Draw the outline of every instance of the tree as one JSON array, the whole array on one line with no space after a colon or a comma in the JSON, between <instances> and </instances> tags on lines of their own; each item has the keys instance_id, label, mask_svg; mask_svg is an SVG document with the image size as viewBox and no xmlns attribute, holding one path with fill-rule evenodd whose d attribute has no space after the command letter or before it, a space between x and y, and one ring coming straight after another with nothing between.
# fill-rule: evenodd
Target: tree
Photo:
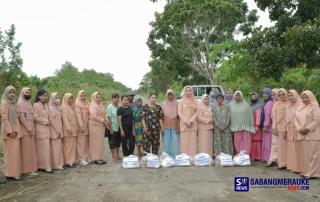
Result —
<instances>
[{"instance_id":1,"label":"tree","mask_svg":"<svg viewBox=\"0 0 320 202\"><path fill-rule=\"evenodd\" d=\"M22 70L23 61L20 54L20 49L22 44L20 42L16 42L15 37L16 30L14 25L11 25L10 29L5 31L4 32L0 30L0 90L3 91L6 86L11 85L16 86L14 87L19 87L25 84L29 83L28 77Z\"/></svg>"},{"instance_id":2,"label":"tree","mask_svg":"<svg viewBox=\"0 0 320 202\"><path fill-rule=\"evenodd\" d=\"M246 3L241 0L177 0L175 1L167 1L165 8L163 13L155 15L155 21L151 23L152 27L147 43L152 53L152 59L154 62L150 65L152 69L159 67L159 63L165 66L161 69L167 69L172 72L176 78L181 78L192 79L200 76L205 83L215 83L214 70L217 66L217 61L210 60L210 53L214 45L222 42L228 39L232 39L238 25L245 35L250 32L250 28L257 19L256 15L256 11L249 12Z\"/></svg>"}]
</instances>

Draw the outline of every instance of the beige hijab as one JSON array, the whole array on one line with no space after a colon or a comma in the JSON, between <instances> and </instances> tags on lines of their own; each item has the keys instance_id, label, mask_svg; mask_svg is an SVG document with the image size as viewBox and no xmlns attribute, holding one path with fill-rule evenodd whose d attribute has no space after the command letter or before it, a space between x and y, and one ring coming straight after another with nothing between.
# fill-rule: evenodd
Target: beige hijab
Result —
<instances>
[{"instance_id":1,"label":"beige hijab","mask_svg":"<svg viewBox=\"0 0 320 202\"><path fill-rule=\"evenodd\" d=\"M210 96L206 94L202 95L202 97L201 104L199 105L200 109L204 111L211 112L212 110L211 106L210 108L210 103L209 105L205 105L204 102L205 98Z\"/></svg>"},{"instance_id":2,"label":"beige hijab","mask_svg":"<svg viewBox=\"0 0 320 202\"><path fill-rule=\"evenodd\" d=\"M62 106L62 112L65 113L68 118L69 121L73 122L73 125L76 125L76 115L73 108L74 108L73 104L71 107L68 103L68 101L71 96L74 96L70 93L66 93L63 97Z\"/></svg>"},{"instance_id":3,"label":"beige hijab","mask_svg":"<svg viewBox=\"0 0 320 202\"><path fill-rule=\"evenodd\" d=\"M57 92L53 92L52 94L51 92L49 103L49 108L52 110L61 112L62 110L60 105L55 103L55 98L57 94L58 96L58 93Z\"/></svg>"},{"instance_id":4,"label":"beige hijab","mask_svg":"<svg viewBox=\"0 0 320 202\"><path fill-rule=\"evenodd\" d=\"M16 103L14 99L10 99L8 96L9 91L14 90L16 93L16 89L12 86L7 86L9 87L6 87L4 92L2 96L1 105L5 103L8 104L9 113L8 114L9 117L8 118L9 121L11 126L14 127L15 127L16 124L18 119L18 112Z\"/></svg>"},{"instance_id":5,"label":"beige hijab","mask_svg":"<svg viewBox=\"0 0 320 202\"><path fill-rule=\"evenodd\" d=\"M195 109L197 109L198 105L198 101L195 99L193 90L191 86L185 86L183 90L183 97L180 102L185 105L189 107L191 107ZM191 90L191 96L189 97L185 96L186 90L189 89Z\"/></svg>"},{"instance_id":6,"label":"beige hijab","mask_svg":"<svg viewBox=\"0 0 320 202\"><path fill-rule=\"evenodd\" d=\"M170 118L172 119L177 117L178 116L178 112L177 107L178 103L175 97L174 91L172 89L168 89L170 90L167 90L166 94L166 98L162 105L162 109L164 113L165 116ZM174 98L171 102L168 98L168 94L171 93L172 93Z\"/></svg>"},{"instance_id":7,"label":"beige hijab","mask_svg":"<svg viewBox=\"0 0 320 202\"><path fill-rule=\"evenodd\" d=\"M23 87L21 91L17 102L17 105L19 109L20 113L25 113L26 115L27 120L32 122L33 120L33 109L32 105L29 101L24 98L25 93L29 90L31 90L31 88L27 87Z\"/></svg>"},{"instance_id":8,"label":"beige hijab","mask_svg":"<svg viewBox=\"0 0 320 202\"><path fill-rule=\"evenodd\" d=\"M86 92L84 90L80 90L77 95L75 102L75 106L78 107L82 108L89 109L89 105L90 105L88 101L82 102L81 99L81 94Z\"/></svg>"},{"instance_id":9,"label":"beige hijab","mask_svg":"<svg viewBox=\"0 0 320 202\"><path fill-rule=\"evenodd\" d=\"M295 103L293 103L289 102L289 103L286 107L286 113L287 121L288 123L294 119L296 114L296 112L302 105L303 107L303 103L299 95L296 90L292 89L292 90L287 91L291 93L292 93L295 100Z\"/></svg>"},{"instance_id":10,"label":"beige hijab","mask_svg":"<svg viewBox=\"0 0 320 202\"><path fill-rule=\"evenodd\" d=\"M105 109L102 103L100 104L97 103L97 95L102 95L98 92L94 92L91 97L90 110L91 111L104 111L105 113Z\"/></svg>"}]
</instances>

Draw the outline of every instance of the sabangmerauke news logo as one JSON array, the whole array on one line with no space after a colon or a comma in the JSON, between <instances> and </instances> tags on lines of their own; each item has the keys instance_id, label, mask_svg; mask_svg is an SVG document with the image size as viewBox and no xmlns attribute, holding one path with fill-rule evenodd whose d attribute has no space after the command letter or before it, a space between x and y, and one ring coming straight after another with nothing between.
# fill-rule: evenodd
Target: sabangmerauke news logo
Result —
<instances>
[{"instance_id":1,"label":"sabangmerauke news logo","mask_svg":"<svg viewBox=\"0 0 320 202\"><path fill-rule=\"evenodd\" d=\"M241 177L235 177L234 180L234 191L237 192L247 192L250 190L250 186L252 188L281 188L286 189L292 191L306 191L310 189L310 186L309 179L303 178L257 178Z\"/></svg>"}]
</instances>

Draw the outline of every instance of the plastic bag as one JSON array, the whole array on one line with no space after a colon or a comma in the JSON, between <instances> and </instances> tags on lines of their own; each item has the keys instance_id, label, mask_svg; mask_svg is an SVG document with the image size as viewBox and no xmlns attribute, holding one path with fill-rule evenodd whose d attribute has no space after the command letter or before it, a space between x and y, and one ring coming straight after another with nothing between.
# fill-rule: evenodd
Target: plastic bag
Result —
<instances>
[{"instance_id":1,"label":"plastic bag","mask_svg":"<svg viewBox=\"0 0 320 202\"><path fill-rule=\"evenodd\" d=\"M212 165L213 161L212 162L212 158L209 154L205 153L200 153L196 155L195 154L194 161L195 166L199 167L204 166L208 166Z\"/></svg>"},{"instance_id":2,"label":"plastic bag","mask_svg":"<svg viewBox=\"0 0 320 202\"><path fill-rule=\"evenodd\" d=\"M234 166L232 156L227 154L222 153L218 155L215 160L215 164L218 166Z\"/></svg>"},{"instance_id":3,"label":"plastic bag","mask_svg":"<svg viewBox=\"0 0 320 202\"><path fill-rule=\"evenodd\" d=\"M183 153L179 155L178 154L175 158L176 164L178 166L190 166L191 164L192 159L191 158L190 156L184 153Z\"/></svg>"},{"instance_id":4,"label":"plastic bag","mask_svg":"<svg viewBox=\"0 0 320 202\"><path fill-rule=\"evenodd\" d=\"M160 158L161 163L161 167L167 168L171 167L175 167L176 166L176 162L175 162L174 158L167 154L168 153L163 152Z\"/></svg>"},{"instance_id":5,"label":"plastic bag","mask_svg":"<svg viewBox=\"0 0 320 202\"><path fill-rule=\"evenodd\" d=\"M147 155L143 157L142 156L142 161L141 161L143 165L143 167L150 168L160 168L160 161L157 155L149 153L146 153Z\"/></svg>"},{"instance_id":6,"label":"plastic bag","mask_svg":"<svg viewBox=\"0 0 320 202\"><path fill-rule=\"evenodd\" d=\"M122 163L122 167L127 169L138 168L140 167L140 165L138 157L133 155L129 155L131 156L128 156L124 158L123 159Z\"/></svg>"},{"instance_id":7,"label":"plastic bag","mask_svg":"<svg viewBox=\"0 0 320 202\"><path fill-rule=\"evenodd\" d=\"M239 166L251 166L250 156L248 154L247 155L245 151L240 151L240 153L235 156L234 157L234 165Z\"/></svg>"}]
</instances>

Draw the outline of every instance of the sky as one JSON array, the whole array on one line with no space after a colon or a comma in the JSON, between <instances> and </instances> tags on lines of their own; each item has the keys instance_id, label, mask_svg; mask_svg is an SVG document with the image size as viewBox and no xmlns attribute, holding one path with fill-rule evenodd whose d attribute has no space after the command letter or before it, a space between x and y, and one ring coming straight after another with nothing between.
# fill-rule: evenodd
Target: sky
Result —
<instances>
[{"instance_id":1,"label":"sky","mask_svg":"<svg viewBox=\"0 0 320 202\"><path fill-rule=\"evenodd\" d=\"M16 25L16 40L22 43L21 52L24 62L23 67L23 71L30 75L36 75L41 78L53 75L55 70L59 69L64 62L69 61L80 70L85 69L94 69L99 72L108 72L114 75L114 79L121 82L129 87L133 89L137 89L144 74L150 70L148 63L150 56L150 52L146 44L149 32L151 28L149 24L154 18L154 12L162 12L165 4L165 0L161 0L157 3L153 3L149 0L31 0L1 0L0 25L1 30L8 29L12 23ZM269 26L268 13L259 11L260 18L258 25ZM250 9L256 8L254 0L247 0Z\"/></svg>"}]
</instances>

